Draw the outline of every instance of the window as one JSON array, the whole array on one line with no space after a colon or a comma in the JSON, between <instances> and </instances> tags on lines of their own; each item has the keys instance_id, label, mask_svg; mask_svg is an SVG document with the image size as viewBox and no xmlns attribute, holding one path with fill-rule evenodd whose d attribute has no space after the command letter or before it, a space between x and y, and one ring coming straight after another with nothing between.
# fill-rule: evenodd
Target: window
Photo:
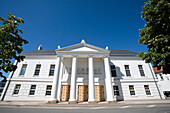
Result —
<instances>
[{"instance_id":1,"label":"window","mask_svg":"<svg viewBox=\"0 0 170 113\"><path fill-rule=\"evenodd\" d=\"M157 74L156 73L155 76L157 80L158 78Z\"/></svg>"},{"instance_id":2,"label":"window","mask_svg":"<svg viewBox=\"0 0 170 113\"><path fill-rule=\"evenodd\" d=\"M37 63L35 71L34 76L38 76L40 71L41 66L42 65L38 64Z\"/></svg>"},{"instance_id":3,"label":"window","mask_svg":"<svg viewBox=\"0 0 170 113\"><path fill-rule=\"evenodd\" d=\"M52 85L47 85L46 91L46 95L51 95Z\"/></svg>"},{"instance_id":4,"label":"window","mask_svg":"<svg viewBox=\"0 0 170 113\"><path fill-rule=\"evenodd\" d=\"M125 65L126 76L131 76L129 68L129 65Z\"/></svg>"},{"instance_id":5,"label":"window","mask_svg":"<svg viewBox=\"0 0 170 113\"><path fill-rule=\"evenodd\" d=\"M16 84L13 94L16 95L20 94L19 93L19 89L20 91L21 84Z\"/></svg>"},{"instance_id":6,"label":"window","mask_svg":"<svg viewBox=\"0 0 170 113\"><path fill-rule=\"evenodd\" d=\"M24 76L27 66L27 64L23 64L21 69L20 76Z\"/></svg>"},{"instance_id":7,"label":"window","mask_svg":"<svg viewBox=\"0 0 170 113\"><path fill-rule=\"evenodd\" d=\"M129 85L130 96L131 95L135 95L134 85L133 87L133 85Z\"/></svg>"},{"instance_id":8,"label":"window","mask_svg":"<svg viewBox=\"0 0 170 113\"><path fill-rule=\"evenodd\" d=\"M55 66L56 65L51 65L50 67L49 76L54 76Z\"/></svg>"},{"instance_id":9,"label":"window","mask_svg":"<svg viewBox=\"0 0 170 113\"><path fill-rule=\"evenodd\" d=\"M163 80L164 80L163 76L161 75L163 74L159 74L162 81Z\"/></svg>"},{"instance_id":10,"label":"window","mask_svg":"<svg viewBox=\"0 0 170 113\"><path fill-rule=\"evenodd\" d=\"M34 93L35 95L36 85L31 85L31 86L30 90L29 95L34 95Z\"/></svg>"},{"instance_id":11,"label":"window","mask_svg":"<svg viewBox=\"0 0 170 113\"><path fill-rule=\"evenodd\" d=\"M138 66L141 76L145 76L142 65L138 65Z\"/></svg>"},{"instance_id":12,"label":"window","mask_svg":"<svg viewBox=\"0 0 170 113\"><path fill-rule=\"evenodd\" d=\"M117 86L113 86L114 91L114 95L119 96L119 87Z\"/></svg>"},{"instance_id":13,"label":"window","mask_svg":"<svg viewBox=\"0 0 170 113\"><path fill-rule=\"evenodd\" d=\"M115 65L111 65L111 71L112 77L117 77L116 72L116 70Z\"/></svg>"},{"instance_id":14,"label":"window","mask_svg":"<svg viewBox=\"0 0 170 113\"><path fill-rule=\"evenodd\" d=\"M146 94L147 95L151 95L149 87L149 85L144 85L145 90Z\"/></svg>"}]
</instances>

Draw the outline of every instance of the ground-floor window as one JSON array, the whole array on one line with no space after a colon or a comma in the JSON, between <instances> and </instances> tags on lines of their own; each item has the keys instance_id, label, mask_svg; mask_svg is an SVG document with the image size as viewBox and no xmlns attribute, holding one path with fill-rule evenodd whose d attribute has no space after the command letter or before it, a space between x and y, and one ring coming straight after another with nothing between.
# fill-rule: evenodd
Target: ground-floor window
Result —
<instances>
[{"instance_id":1,"label":"ground-floor window","mask_svg":"<svg viewBox=\"0 0 170 113\"><path fill-rule=\"evenodd\" d=\"M151 95L150 88L149 90L149 85L144 85L145 90L146 94L147 95Z\"/></svg>"},{"instance_id":2,"label":"ground-floor window","mask_svg":"<svg viewBox=\"0 0 170 113\"><path fill-rule=\"evenodd\" d=\"M129 85L130 96L131 95L135 95L134 85Z\"/></svg>"},{"instance_id":3,"label":"ground-floor window","mask_svg":"<svg viewBox=\"0 0 170 113\"><path fill-rule=\"evenodd\" d=\"M31 86L30 90L29 95L35 95L36 85L31 85Z\"/></svg>"},{"instance_id":4,"label":"ground-floor window","mask_svg":"<svg viewBox=\"0 0 170 113\"><path fill-rule=\"evenodd\" d=\"M119 88L116 84L115 86L113 86L114 91L114 95L119 96L120 95L119 92Z\"/></svg>"},{"instance_id":5,"label":"ground-floor window","mask_svg":"<svg viewBox=\"0 0 170 113\"><path fill-rule=\"evenodd\" d=\"M51 95L52 85L47 85L46 91L46 95Z\"/></svg>"},{"instance_id":6,"label":"ground-floor window","mask_svg":"<svg viewBox=\"0 0 170 113\"><path fill-rule=\"evenodd\" d=\"M20 91L21 84L16 84L13 94L16 95L20 94L19 93L19 89Z\"/></svg>"}]
</instances>

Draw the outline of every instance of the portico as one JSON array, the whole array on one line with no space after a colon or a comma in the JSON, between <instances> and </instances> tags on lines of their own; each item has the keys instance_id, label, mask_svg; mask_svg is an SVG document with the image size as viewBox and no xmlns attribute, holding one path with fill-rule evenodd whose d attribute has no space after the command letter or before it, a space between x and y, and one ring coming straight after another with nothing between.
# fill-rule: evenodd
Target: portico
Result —
<instances>
[{"instance_id":1,"label":"portico","mask_svg":"<svg viewBox=\"0 0 170 113\"><path fill-rule=\"evenodd\" d=\"M54 76L52 88L52 92L50 101L56 102L59 101L67 101L71 104L72 103L76 103L79 101L87 101L90 103L94 103L97 101L101 101L105 100L109 102L110 102L114 101L113 86L112 88L111 76L109 58L109 51L106 49L104 49L90 45L85 43L85 41L80 42L82 43L72 46L74 47L70 46L65 48L60 48L56 50L58 57L57 56L56 72ZM59 65L61 65L62 63L63 67ZM80 99L81 95L83 97ZM64 69L59 69L62 68ZM105 91L104 89L105 86Z\"/></svg>"}]
</instances>

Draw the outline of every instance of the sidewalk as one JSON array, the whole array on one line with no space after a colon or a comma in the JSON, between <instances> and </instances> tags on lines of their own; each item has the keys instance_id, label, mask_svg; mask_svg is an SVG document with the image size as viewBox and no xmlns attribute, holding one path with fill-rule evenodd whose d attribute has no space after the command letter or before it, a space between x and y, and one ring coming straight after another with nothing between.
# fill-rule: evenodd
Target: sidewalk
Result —
<instances>
[{"instance_id":1,"label":"sidewalk","mask_svg":"<svg viewBox=\"0 0 170 113\"><path fill-rule=\"evenodd\" d=\"M112 103L102 102L94 104L89 104L86 102L75 104L68 104L67 102L63 102L54 104L48 104L48 103L43 101L39 102L39 101L34 102L28 101L0 101L0 107L4 106L8 106L23 107L67 107L65 106L74 107L87 107L102 106L114 106L129 105L139 105L154 104L170 104L170 100L132 100L134 101L130 100L128 101L123 101Z\"/></svg>"}]
</instances>

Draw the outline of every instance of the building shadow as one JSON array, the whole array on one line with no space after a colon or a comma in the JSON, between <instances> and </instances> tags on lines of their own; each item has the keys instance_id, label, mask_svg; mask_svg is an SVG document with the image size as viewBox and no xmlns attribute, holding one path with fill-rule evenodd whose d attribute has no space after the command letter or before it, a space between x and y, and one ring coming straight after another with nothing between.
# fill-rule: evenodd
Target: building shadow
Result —
<instances>
[{"instance_id":1,"label":"building shadow","mask_svg":"<svg viewBox=\"0 0 170 113\"><path fill-rule=\"evenodd\" d=\"M116 98L116 101L124 101L123 87L122 86L121 80L123 80L123 78L125 75L121 72L120 67L116 67L116 71L117 77L114 77L113 81L115 85L117 85L119 88L119 95L115 96L117 95L113 96Z\"/></svg>"}]
</instances>

